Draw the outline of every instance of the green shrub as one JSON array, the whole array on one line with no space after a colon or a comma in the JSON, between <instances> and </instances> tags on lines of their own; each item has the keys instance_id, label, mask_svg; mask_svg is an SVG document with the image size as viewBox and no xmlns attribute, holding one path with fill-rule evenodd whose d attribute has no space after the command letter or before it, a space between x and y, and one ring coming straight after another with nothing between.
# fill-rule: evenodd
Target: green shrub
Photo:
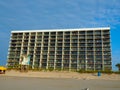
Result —
<instances>
[{"instance_id":1,"label":"green shrub","mask_svg":"<svg viewBox=\"0 0 120 90\"><path fill-rule=\"evenodd\" d=\"M61 68L57 68L54 70L58 71L62 71L62 69Z\"/></svg>"},{"instance_id":2,"label":"green shrub","mask_svg":"<svg viewBox=\"0 0 120 90\"><path fill-rule=\"evenodd\" d=\"M80 69L80 70L76 72L83 73L95 73L99 71L88 70L86 72L84 69Z\"/></svg>"},{"instance_id":3,"label":"green shrub","mask_svg":"<svg viewBox=\"0 0 120 90\"><path fill-rule=\"evenodd\" d=\"M54 69L55 68L52 67L48 68L48 71L53 71Z\"/></svg>"},{"instance_id":4,"label":"green shrub","mask_svg":"<svg viewBox=\"0 0 120 90\"><path fill-rule=\"evenodd\" d=\"M99 71L102 73L109 74L113 74L115 72L108 70L104 70L106 71Z\"/></svg>"},{"instance_id":5,"label":"green shrub","mask_svg":"<svg viewBox=\"0 0 120 90\"><path fill-rule=\"evenodd\" d=\"M120 74L120 71L114 71L115 74Z\"/></svg>"}]
</instances>

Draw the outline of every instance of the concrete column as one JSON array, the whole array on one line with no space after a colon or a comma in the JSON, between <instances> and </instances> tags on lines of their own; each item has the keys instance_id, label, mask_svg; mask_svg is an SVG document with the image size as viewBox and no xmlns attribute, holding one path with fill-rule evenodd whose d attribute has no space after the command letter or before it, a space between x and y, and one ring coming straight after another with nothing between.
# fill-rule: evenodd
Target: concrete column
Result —
<instances>
[{"instance_id":1,"label":"concrete column","mask_svg":"<svg viewBox=\"0 0 120 90\"><path fill-rule=\"evenodd\" d=\"M35 60L36 54L35 56L36 52L35 54L36 50L36 45L37 37L37 33L35 33L35 37L34 48L33 59L33 63L32 67L34 70L35 64Z\"/></svg>"},{"instance_id":2,"label":"concrete column","mask_svg":"<svg viewBox=\"0 0 120 90\"><path fill-rule=\"evenodd\" d=\"M56 33L55 37L56 35L55 42L55 52L54 56L55 54L54 61L54 71L56 68L56 55L57 47L56 49L57 43L57 31Z\"/></svg>"},{"instance_id":3,"label":"concrete column","mask_svg":"<svg viewBox=\"0 0 120 90\"><path fill-rule=\"evenodd\" d=\"M76 40L78 40L77 44L78 42L77 47L77 72L80 68L81 70L81 67L79 59L79 30L78 33L78 39Z\"/></svg>"},{"instance_id":4,"label":"concrete column","mask_svg":"<svg viewBox=\"0 0 120 90\"><path fill-rule=\"evenodd\" d=\"M93 49L94 62L94 72L96 70L95 65L96 67L96 63L95 50L95 33L94 35L95 31L93 31L93 47L94 51Z\"/></svg>"},{"instance_id":5,"label":"concrete column","mask_svg":"<svg viewBox=\"0 0 120 90\"><path fill-rule=\"evenodd\" d=\"M72 37L71 36L72 36L72 32L70 31L70 47L69 60L69 71L71 71L71 41Z\"/></svg>"},{"instance_id":6,"label":"concrete column","mask_svg":"<svg viewBox=\"0 0 120 90\"><path fill-rule=\"evenodd\" d=\"M103 44L103 37L102 39L103 35L103 31L102 29L101 34L102 46L102 69L104 72L104 58L103 49L104 51Z\"/></svg>"},{"instance_id":7,"label":"concrete column","mask_svg":"<svg viewBox=\"0 0 120 90\"><path fill-rule=\"evenodd\" d=\"M87 31L85 31L85 69L87 72L87 61L88 63L87 58Z\"/></svg>"},{"instance_id":8,"label":"concrete column","mask_svg":"<svg viewBox=\"0 0 120 90\"><path fill-rule=\"evenodd\" d=\"M63 31L63 36L62 49L62 64L61 69L62 71L64 67L63 62L64 64L64 49L63 51L64 47L64 33Z\"/></svg>"},{"instance_id":9,"label":"concrete column","mask_svg":"<svg viewBox=\"0 0 120 90\"><path fill-rule=\"evenodd\" d=\"M43 45L43 37L44 33L42 31L42 35L41 46L40 59L39 66L41 69L42 65L42 57Z\"/></svg>"}]
</instances>

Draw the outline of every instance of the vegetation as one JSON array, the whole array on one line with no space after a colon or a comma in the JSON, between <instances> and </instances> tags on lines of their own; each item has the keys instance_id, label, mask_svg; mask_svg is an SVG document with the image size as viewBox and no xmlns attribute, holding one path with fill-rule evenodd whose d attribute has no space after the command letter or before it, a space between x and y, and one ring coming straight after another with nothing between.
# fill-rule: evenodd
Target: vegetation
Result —
<instances>
[{"instance_id":1,"label":"vegetation","mask_svg":"<svg viewBox=\"0 0 120 90\"><path fill-rule=\"evenodd\" d=\"M120 63L119 63L117 64L116 65L117 69L118 67L119 73L120 71Z\"/></svg>"},{"instance_id":2,"label":"vegetation","mask_svg":"<svg viewBox=\"0 0 120 90\"><path fill-rule=\"evenodd\" d=\"M77 72L82 73L98 73L99 72L109 74L115 73L113 71L107 70L104 71L96 70L95 71L91 70L86 71L84 70L80 70Z\"/></svg>"},{"instance_id":3,"label":"vegetation","mask_svg":"<svg viewBox=\"0 0 120 90\"><path fill-rule=\"evenodd\" d=\"M119 63L115 65L117 66L115 67L118 67L119 71L114 71L108 70L102 71L98 70L92 71L94 70L89 70L87 71L83 69L81 69L77 71L73 69L71 69L71 72L86 73L98 73L99 72L107 74L111 74L115 73L116 74L120 74L120 64ZM63 70L61 68L57 68L54 70L54 68L52 67L47 68L49 69L44 68L40 68L36 66L33 70L32 66L29 66L29 70L35 71L68 71L70 70L68 68L64 68ZM15 64L15 66L9 66L8 65L7 70L20 70L20 65Z\"/></svg>"}]
</instances>

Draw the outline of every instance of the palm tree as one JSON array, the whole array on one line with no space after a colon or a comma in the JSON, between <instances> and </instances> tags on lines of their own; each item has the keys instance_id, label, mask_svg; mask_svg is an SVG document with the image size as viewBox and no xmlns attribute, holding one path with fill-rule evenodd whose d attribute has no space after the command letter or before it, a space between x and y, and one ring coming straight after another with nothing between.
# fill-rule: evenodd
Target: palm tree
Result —
<instances>
[{"instance_id":1,"label":"palm tree","mask_svg":"<svg viewBox=\"0 0 120 90\"><path fill-rule=\"evenodd\" d=\"M120 72L120 63L119 63L117 64L116 65L116 66Z\"/></svg>"}]
</instances>

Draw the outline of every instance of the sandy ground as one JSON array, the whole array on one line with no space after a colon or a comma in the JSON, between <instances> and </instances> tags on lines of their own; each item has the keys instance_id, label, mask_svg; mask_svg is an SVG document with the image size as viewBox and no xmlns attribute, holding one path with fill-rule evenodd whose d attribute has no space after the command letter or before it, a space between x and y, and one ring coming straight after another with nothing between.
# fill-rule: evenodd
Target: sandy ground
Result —
<instances>
[{"instance_id":1,"label":"sandy ground","mask_svg":"<svg viewBox=\"0 0 120 90\"><path fill-rule=\"evenodd\" d=\"M24 77L18 77L4 76L0 76L0 90L120 90L120 80L93 80L76 79L70 78L40 78ZM87 88L89 89L86 89Z\"/></svg>"},{"instance_id":2,"label":"sandy ground","mask_svg":"<svg viewBox=\"0 0 120 90\"><path fill-rule=\"evenodd\" d=\"M106 80L120 80L120 74L102 74L101 72L101 76L98 76L97 73L91 74L84 74L86 73L82 74L84 73L71 72L67 72L63 71L65 72L61 71L63 72L57 71L59 72L55 71L49 72L50 71L44 72L46 71L39 71L41 72L36 71L22 72L16 71L10 70L12 71L7 71L5 75L1 75L4 76L9 76L24 77L33 77L48 78L71 78L78 79L89 80L93 79Z\"/></svg>"},{"instance_id":3,"label":"sandy ground","mask_svg":"<svg viewBox=\"0 0 120 90\"><path fill-rule=\"evenodd\" d=\"M98 77L97 74L82 74L74 72L54 72L56 71L48 72L33 72L31 71L22 73L18 71L7 71L6 74L0 74L0 90L120 90L120 75L116 74L100 74L102 75ZM85 89L88 88L90 89Z\"/></svg>"}]
</instances>

